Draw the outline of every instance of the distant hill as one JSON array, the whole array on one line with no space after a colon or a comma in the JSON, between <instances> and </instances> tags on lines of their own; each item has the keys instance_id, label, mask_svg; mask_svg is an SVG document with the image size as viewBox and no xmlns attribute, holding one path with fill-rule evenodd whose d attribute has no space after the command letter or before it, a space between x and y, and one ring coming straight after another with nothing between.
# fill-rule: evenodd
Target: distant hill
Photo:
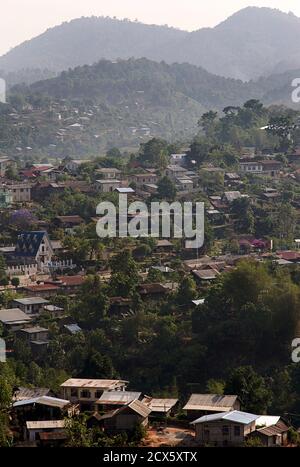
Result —
<instances>
[{"instance_id":1,"label":"distant hill","mask_svg":"<svg viewBox=\"0 0 300 467\"><path fill-rule=\"evenodd\" d=\"M77 154L83 156L90 153L96 154L114 146L125 148L135 147L153 137L161 137L171 141L188 140L197 132L197 122L205 111L214 109L220 112L227 106L241 106L249 99L259 99L265 104L284 104L292 107L291 95L292 91L291 82L300 72L289 72L246 83L241 81L213 75L202 68L187 64L176 64L170 65L164 62L158 63L144 58L114 61L103 60L91 66L87 65L63 72L57 77L33 83L29 86L19 85L12 88L8 97L11 105L0 109L0 141L2 149L12 154L16 148L32 147L34 151L56 152L60 154Z\"/></svg>"},{"instance_id":2,"label":"distant hill","mask_svg":"<svg viewBox=\"0 0 300 467\"><path fill-rule=\"evenodd\" d=\"M54 98L67 99L99 99L110 105L121 105L125 102L131 108L135 108L137 100L142 98L144 102L162 108L179 95L184 96L186 100L192 100L204 109L222 109L227 105L238 105L242 103L249 97L257 97L251 95L252 91L256 94L256 87L242 81L225 78L214 75L199 67L187 64L174 64L170 65L164 62L155 62L144 58L137 60L133 59L113 62L106 60L102 60L96 64L90 66L86 65L62 73L57 77L32 84L30 88L32 92L46 94Z\"/></svg>"},{"instance_id":3,"label":"distant hill","mask_svg":"<svg viewBox=\"0 0 300 467\"><path fill-rule=\"evenodd\" d=\"M214 28L206 28L190 33L165 26L146 25L141 23L100 17L80 18L48 30L43 34L14 48L0 59L0 69L7 73L23 70L23 75L19 78L27 81L25 70L38 69L58 72L81 65L92 64L103 58L110 60L147 57L146 58L157 61L163 60L169 63L188 63L203 67L213 74L245 80L255 79L274 73L280 73L300 67L300 19L292 14L286 14L276 9L249 7L238 12ZM30 81L35 80L31 72Z\"/></svg>"}]
</instances>

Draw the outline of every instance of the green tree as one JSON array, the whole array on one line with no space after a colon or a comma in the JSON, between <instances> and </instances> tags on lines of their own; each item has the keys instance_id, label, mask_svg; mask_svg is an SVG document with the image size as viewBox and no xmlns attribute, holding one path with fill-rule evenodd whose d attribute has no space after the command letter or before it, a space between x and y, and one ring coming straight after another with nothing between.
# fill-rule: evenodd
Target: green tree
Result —
<instances>
[{"instance_id":1,"label":"green tree","mask_svg":"<svg viewBox=\"0 0 300 467\"><path fill-rule=\"evenodd\" d=\"M112 292L115 296L119 296L126 297L133 295L137 287L139 282L139 278L137 265L132 256L131 252L128 250L124 250L113 258L111 262L112 276L111 274L110 288Z\"/></svg>"},{"instance_id":2,"label":"green tree","mask_svg":"<svg viewBox=\"0 0 300 467\"><path fill-rule=\"evenodd\" d=\"M197 295L197 291L196 284L194 280L191 276L186 276L182 281L179 288L177 296L178 303L182 305L190 305L191 301L195 299Z\"/></svg>"},{"instance_id":3,"label":"green tree","mask_svg":"<svg viewBox=\"0 0 300 467\"><path fill-rule=\"evenodd\" d=\"M163 177L158 183L158 195L159 199L164 200L166 200L170 202L172 201L176 198L177 190L175 185L173 181L168 177Z\"/></svg>"},{"instance_id":4,"label":"green tree","mask_svg":"<svg viewBox=\"0 0 300 467\"><path fill-rule=\"evenodd\" d=\"M234 394L238 395L242 403L242 407L244 411L256 414L263 414L267 413L267 409L271 405L272 397L271 393L263 377L256 373L251 366L237 368L232 371L227 382L226 383L224 393L227 394Z\"/></svg>"}]
</instances>

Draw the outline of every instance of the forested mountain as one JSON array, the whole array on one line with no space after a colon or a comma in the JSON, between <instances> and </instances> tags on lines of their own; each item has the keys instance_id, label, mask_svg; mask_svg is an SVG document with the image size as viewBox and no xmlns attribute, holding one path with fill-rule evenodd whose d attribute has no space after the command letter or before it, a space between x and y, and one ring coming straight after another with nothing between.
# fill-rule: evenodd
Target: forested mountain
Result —
<instances>
[{"instance_id":1,"label":"forested mountain","mask_svg":"<svg viewBox=\"0 0 300 467\"><path fill-rule=\"evenodd\" d=\"M31 93L39 93L62 99L96 99L111 105L119 107L126 103L127 108L133 110L142 105L146 106L150 105L162 109L166 105L166 109L175 104L178 110L184 102L189 105L193 105L197 110L210 109L222 110L227 106L240 105L249 99L258 98L266 105L279 104L293 107L292 96L293 89L292 82L295 78L300 78L300 70L290 71L261 78L257 81L244 82L211 74L202 68L187 64L174 64L170 65L164 62L155 62L145 59L130 59L125 61L118 61L114 62L103 60L91 66L77 67L66 72L62 72L58 77L33 83L28 89Z\"/></svg>"},{"instance_id":2,"label":"forested mountain","mask_svg":"<svg viewBox=\"0 0 300 467\"><path fill-rule=\"evenodd\" d=\"M0 138L4 149L10 151L18 147L44 148L47 152L49 147L54 147L62 153L85 154L90 151L96 153L110 146L127 147L136 146L151 137L160 137L172 141L183 140L192 136L197 132L197 123L204 112L212 109L218 111L221 116L224 107L241 106L248 100L258 99L265 104L285 104L292 108L291 94L292 90L291 84L293 73L288 73L247 83L237 80L219 77L193 65L157 63L146 59L130 60L112 62L105 59L91 66L85 65L62 73L58 77L37 82L29 86L21 85L13 87L8 97L11 105L0 110L1 129ZM15 116L15 109L19 112Z\"/></svg>"},{"instance_id":3,"label":"forested mountain","mask_svg":"<svg viewBox=\"0 0 300 467\"><path fill-rule=\"evenodd\" d=\"M7 73L22 70L19 80L30 81L41 79L38 71L35 79L31 69L37 69L58 72L81 65L92 64L104 58L110 60L147 57L149 59L159 61L163 60L169 63L188 63L200 66L215 74L246 80L258 78L263 75L283 72L300 67L300 53L298 45L300 41L300 19L292 14L287 14L274 9L250 7L238 12L214 28L206 28L190 33L165 26L146 25L141 23L100 17L80 18L48 30L43 34L16 47L0 59L0 69Z\"/></svg>"},{"instance_id":4,"label":"forested mountain","mask_svg":"<svg viewBox=\"0 0 300 467\"><path fill-rule=\"evenodd\" d=\"M252 92L257 93L255 85L246 84L239 80L228 79L211 74L201 68L187 64L177 64L169 65L164 62L159 63L145 59L130 60L114 62L103 60L91 66L78 67L63 73L56 78L42 81L32 84L30 92L46 94L56 98L73 99L100 99L112 105L121 105L125 102L135 108L137 99L142 98L145 104L157 105L162 108L177 96L185 97L185 100L191 99L205 108L213 108L222 109L227 105L238 105L246 100Z\"/></svg>"}]
</instances>

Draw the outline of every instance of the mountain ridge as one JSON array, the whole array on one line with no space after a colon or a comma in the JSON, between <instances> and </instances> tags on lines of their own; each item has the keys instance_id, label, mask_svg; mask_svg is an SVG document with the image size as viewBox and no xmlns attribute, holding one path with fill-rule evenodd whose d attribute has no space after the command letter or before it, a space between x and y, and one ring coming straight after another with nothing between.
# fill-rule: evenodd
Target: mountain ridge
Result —
<instances>
[{"instance_id":1,"label":"mountain ridge","mask_svg":"<svg viewBox=\"0 0 300 467\"><path fill-rule=\"evenodd\" d=\"M86 64L91 65L102 59L112 60L144 57L156 61L164 61L168 63L188 63L204 68L211 73L226 77L247 81L271 74L284 72L290 69L300 67L300 52L297 46L300 42L300 18L292 14L282 12L277 9L248 7L237 12L213 28L204 28L189 32L167 26L149 25L138 22L101 17L86 17L75 19L49 29L39 36L21 44L0 58L0 69L6 73L35 68L47 69L55 73Z\"/></svg>"}]
</instances>

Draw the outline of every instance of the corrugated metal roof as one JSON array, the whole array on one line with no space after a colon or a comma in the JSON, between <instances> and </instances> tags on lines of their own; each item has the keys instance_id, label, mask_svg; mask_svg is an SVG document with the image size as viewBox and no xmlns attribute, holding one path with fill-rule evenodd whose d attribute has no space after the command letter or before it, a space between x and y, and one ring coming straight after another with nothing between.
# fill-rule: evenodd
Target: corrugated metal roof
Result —
<instances>
[{"instance_id":1,"label":"corrugated metal roof","mask_svg":"<svg viewBox=\"0 0 300 467\"><path fill-rule=\"evenodd\" d=\"M36 421L26 422L27 429L29 430L48 429L65 428L65 421L63 420L53 420L49 421Z\"/></svg>"},{"instance_id":2,"label":"corrugated metal roof","mask_svg":"<svg viewBox=\"0 0 300 467\"><path fill-rule=\"evenodd\" d=\"M22 329L21 331L25 333L32 334L43 332L44 334L44 332L48 332L48 329L37 326L38 327L26 328Z\"/></svg>"},{"instance_id":3,"label":"corrugated metal roof","mask_svg":"<svg viewBox=\"0 0 300 467\"><path fill-rule=\"evenodd\" d=\"M120 380L92 379L77 379L71 378L62 384L61 387L74 388L91 388L107 390L108 389L112 389L112 390L119 386L124 386L129 383L126 381Z\"/></svg>"},{"instance_id":4,"label":"corrugated metal roof","mask_svg":"<svg viewBox=\"0 0 300 467\"><path fill-rule=\"evenodd\" d=\"M41 396L43 397L40 397L29 399L19 401L14 403L13 408L20 407L27 405L31 405L35 404L58 408L62 409L69 405L71 401L51 397L45 396Z\"/></svg>"},{"instance_id":5,"label":"corrugated metal roof","mask_svg":"<svg viewBox=\"0 0 300 467\"><path fill-rule=\"evenodd\" d=\"M117 409L105 414L99 418L99 420L103 420L113 418L113 417L123 413L125 411L129 409L130 409L142 417L147 418L151 412L151 409L144 403L140 401L136 400L135 400L121 408Z\"/></svg>"},{"instance_id":6,"label":"corrugated metal roof","mask_svg":"<svg viewBox=\"0 0 300 467\"><path fill-rule=\"evenodd\" d=\"M135 400L139 399L141 395L141 392L118 391L105 391L97 402L97 404L122 404L126 405Z\"/></svg>"},{"instance_id":7,"label":"corrugated metal roof","mask_svg":"<svg viewBox=\"0 0 300 467\"><path fill-rule=\"evenodd\" d=\"M204 416L195 421L191 423L193 425L203 423L207 423L221 420L239 423L242 424L247 425L255 421L260 416L244 412L236 411L229 411L231 412L222 413L224 412L211 415Z\"/></svg>"},{"instance_id":8,"label":"corrugated metal roof","mask_svg":"<svg viewBox=\"0 0 300 467\"><path fill-rule=\"evenodd\" d=\"M275 425L273 425L268 427L264 427L257 430L257 432L266 436L270 436L279 435L289 430L289 428L284 422L280 421Z\"/></svg>"},{"instance_id":9,"label":"corrugated metal roof","mask_svg":"<svg viewBox=\"0 0 300 467\"><path fill-rule=\"evenodd\" d=\"M28 298L14 299L14 303L16 303L24 305L37 305L48 304L49 302L49 301L43 298L39 297L30 297Z\"/></svg>"},{"instance_id":10,"label":"corrugated metal roof","mask_svg":"<svg viewBox=\"0 0 300 467\"><path fill-rule=\"evenodd\" d=\"M126 409L124 408L129 408L143 417L148 417L151 412L151 409L146 405L142 402L138 400L136 400L119 410L122 411Z\"/></svg>"},{"instance_id":11,"label":"corrugated metal roof","mask_svg":"<svg viewBox=\"0 0 300 467\"><path fill-rule=\"evenodd\" d=\"M152 412L164 412L164 413L168 412L177 404L178 400L179 399L157 399L153 398L148 405Z\"/></svg>"},{"instance_id":12,"label":"corrugated metal roof","mask_svg":"<svg viewBox=\"0 0 300 467\"><path fill-rule=\"evenodd\" d=\"M233 408L234 405L238 398L238 396L234 395L224 395L226 396L211 394L192 394L188 402L182 410L196 410L201 411L201 410L225 412Z\"/></svg>"},{"instance_id":13,"label":"corrugated metal roof","mask_svg":"<svg viewBox=\"0 0 300 467\"><path fill-rule=\"evenodd\" d=\"M11 323L20 324L26 324L26 322L30 322L31 318L26 314L24 312L17 308L12 308L14 309L6 309L0 310L0 321L5 324L13 324Z\"/></svg>"},{"instance_id":14,"label":"corrugated metal roof","mask_svg":"<svg viewBox=\"0 0 300 467\"><path fill-rule=\"evenodd\" d=\"M64 328L68 330L71 334L76 334L83 331L82 330L77 324L71 324L69 325L64 325Z\"/></svg>"},{"instance_id":15,"label":"corrugated metal roof","mask_svg":"<svg viewBox=\"0 0 300 467\"><path fill-rule=\"evenodd\" d=\"M14 396L14 400L17 401L27 400L35 398L37 398L45 396L49 393L50 389L46 388L32 388L34 389L19 387Z\"/></svg>"}]
</instances>

